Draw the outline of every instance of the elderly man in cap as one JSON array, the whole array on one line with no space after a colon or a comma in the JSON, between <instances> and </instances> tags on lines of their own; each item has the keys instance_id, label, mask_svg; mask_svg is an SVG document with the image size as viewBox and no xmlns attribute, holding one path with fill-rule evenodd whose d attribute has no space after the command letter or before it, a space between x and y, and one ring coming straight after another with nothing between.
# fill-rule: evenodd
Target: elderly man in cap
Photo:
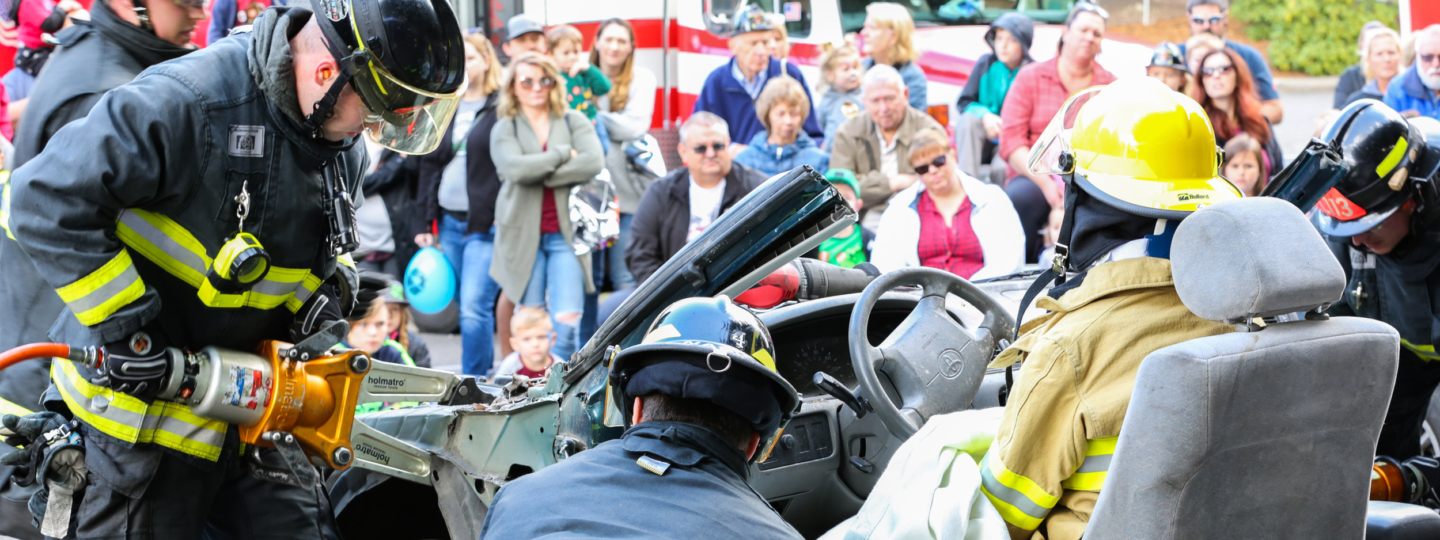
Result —
<instances>
[{"instance_id":1,"label":"elderly man in cap","mask_svg":"<svg viewBox=\"0 0 1440 540\"><path fill-rule=\"evenodd\" d=\"M732 141L750 141L755 134L765 129L756 113L755 102L770 78L788 76L804 84L805 80L797 66L771 57L775 38L775 27L762 9L752 3L737 11L730 29L728 44L733 56L731 61L709 73L692 112L706 111L716 114L728 123ZM814 101L809 87L805 86L806 97L812 105L802 129L818 143L822 142L824 135L813 108ZM736 144L731 147L737 154L742 145Z\"/></svg>"},{"instance_id":2,"label":"elderly man in cap","mask_svg":"<svg viewBox=\"0 0 1440 540\"><path fill-rule=\"evenodd\" d=\"M500 45L507 58L513 58L525 52L547 53L547 44L544 33L544 27L541 22L529 15L524 13L513 16L507 23L506 40Z\"/></svg>"},{"instance_id":3,"label":"elderly man in cap","mask_svg":"<svg viewBox=\"0 0 1440 540\"><path fill-rule=\"evenodd\" d=\"M597 538L800 539L799 535L747 483L751 464L763 460L779 432L799 406L799 394L775 369L774 347L768 331L754 314L722 297L681 299L659 315L641 344L626 349L615 358L608 382L614 405L620 407L628 428L622 438L604 443L550 467L510 482L498 492L486 517L481 539L537 538L564 534Z\"/></svg>"}]
</instances>

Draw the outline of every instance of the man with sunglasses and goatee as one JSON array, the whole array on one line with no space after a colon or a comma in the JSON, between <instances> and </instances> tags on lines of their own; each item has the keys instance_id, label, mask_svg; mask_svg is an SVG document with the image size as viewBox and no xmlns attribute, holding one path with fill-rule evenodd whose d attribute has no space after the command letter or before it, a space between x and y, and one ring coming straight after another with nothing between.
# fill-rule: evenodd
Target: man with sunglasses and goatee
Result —
<instances>
[{"instance_id":1,"label":"man with sunglasses and goatee","mask_svg":"<svg viewBox=\"0 0 1440 540\"><path fill-rule=\"evenodd\" d=\"M638 207L632 227L632 238L625 255L627 264L639 284L645 280L685 245L699 236L722 214L767 179L762 173L732 161L730 128L726 121L712 113L700 111L693 114L681 127L678 151L684 166L676 169L649 186Z\"/></svg>"},{"instance_id":2,"label":"man with sunglasses and goatee","mask_svg":"<svg viewBox=\"0 0 1440 540\"><path fill-rule=\"evenodd\" d=\"M1192 35L1203 33L1212 34L1224 40L1227 47L1236 51L1245 61L1250 70L1255 81L1256 91L1262 103L1262 113L1273 124L1280 124L1283 118L1283 110L1279 94L1275 88L1271 71L1263 55L1253 47L1225 39L1225 35L1228 25L1229 0L1187 0L1187 15Z\"/></svg>"}]
</instances>

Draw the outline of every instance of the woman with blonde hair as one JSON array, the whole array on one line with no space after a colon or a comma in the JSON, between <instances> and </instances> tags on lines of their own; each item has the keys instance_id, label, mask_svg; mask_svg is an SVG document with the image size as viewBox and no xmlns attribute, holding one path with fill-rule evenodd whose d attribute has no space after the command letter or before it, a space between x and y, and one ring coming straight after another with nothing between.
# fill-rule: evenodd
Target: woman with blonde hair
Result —
<instances>
[{"instance_id":1,"label":"woman with blonde hair","mask_svg":"<svg viewBox=\"0 0 1440 540\"><path fill-rule=\"evenodd\" d=\"M514 59L502 83L497 122L491 131L490 150L502 185L496 203L495 256L489 272L507 296L522 306L549 307L556 335L555 353L566 359L578 348L579 322L583 312L585 293L594 291L588 258L577 257L572 247L573 228L568 215L570 187L594 178L603 169L603 155L595 129L583 113L567 109L558 67L552 59L538 53L523 53Z\"/></svg>"},{"instance_id":2,"label":"woman with blonde hair","mask_svg":"<svg viewBox=\"0 0 1440 540\"><path fill-rule=\"evenodd\" d=\"M909 10L900 4L888 2L879 2L866 5L867 16L860 34L863 42L863 51L867 56L862 66L867 70L877 63L892 66L901 73L907 87L910 106L923 111L928 105L928 84L924 73L917 63L920 53L914 43L915 26Z\"/></svg>"},{"instance_id":3,"label":"woman with blonde hair","mask_svg":"<svg viewBox=\"0 0 1440 540\"><path fill-rule=\"evenodd\" d=\"M464 39L468 85L457 112L437 150L420 157L417 214L418 230L424 231L414 239L421 248L438 244L454 270L459 283L458 297L462 343L462 372L468 375L483 376L492 368L495 327L495 305L500 286L488 275L494 247L494 230L496 199L501 184L490 154L490 132L496 122L502 69L492 46L482 33L472 31Z\"/></svg>"},{"instance_id":4,"label":"woman with blonde hair","mask_svg":"<svg viewBox=\"0 0 1440 540\"><path fill-rule=\"evenodd\" d=\"M1397 32L1387 27L1369 30L1365 43L1361 49L1361 68L1366 81L1361 89L1351 93L1337 109L1361 99L1369 99L1382 100L1391 81L1401 71L1401 38Z\"/></svg>"},{"instance_id":5,"label":"woman with blonde hair","mask_svg":"<svg viewBox=\"0 0 1440 540\"><path fill-rule=\"evenodd\" d=\"M1025 233L1019 217L1003 189L968 176L956 168L956 151L943 131L932 128L916 133L906 157L920 180L894 195L881 217L872 255L873 262L883 273L905 267L928 267L942 269L971 280L1007 275L1020 269L1025 259Z\"/></svg>"},{"instance_id":6,"label":"woman with blonde hair","mask_svg":"<svg viewBox=\"0 0 1440 540\"><path fill-rule=\"evenodd\" d=\"M611 91L595 101L599 110L598 121L604 125L613 149L605 157L605 164L616 190L620 215L620 234L614 246L606 249L607 275L615 290L634 288L637 282L624 261L624 253L630 241L630 228L636 211L647 188L659 175L652 175L631 163L628 153L624 149L646 137L652 125L655 108L657 81L655 74L644 67L635 65L636 42L634 29L627 20L612 18L601 23L597 29L589 61L613 82Z\"/></svg>"}]
</instances>

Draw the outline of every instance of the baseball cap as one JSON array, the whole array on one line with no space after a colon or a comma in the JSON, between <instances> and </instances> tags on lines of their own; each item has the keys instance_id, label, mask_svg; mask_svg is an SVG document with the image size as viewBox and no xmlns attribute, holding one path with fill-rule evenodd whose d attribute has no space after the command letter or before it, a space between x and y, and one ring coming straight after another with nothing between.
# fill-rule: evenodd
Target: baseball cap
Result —
<instances>
[{"instance_id":1,"label":"baseball cap","mask_svg":"<svg viewBox=\"0 0 1440 540\"><path fill-rule=\"evenodd\" d=\"M535 32L544 33L544 26L538 20L527 14L522 14L514 15L507 23L507 27L506 40L507 42L525 34Z\"/></svg>"},{"instance_id":2,"label":"baseball cap","mask_svg":"<svg viewBox=\"0 0 1440 540\"><path fill-rule=\"evenodd\" d=\"M857 196L861 193L857 178L853 171L846 169L831 169L826 172L825 176L826 180L833 184L841 184L849 186Z\"/></svg>"}]
</instances>

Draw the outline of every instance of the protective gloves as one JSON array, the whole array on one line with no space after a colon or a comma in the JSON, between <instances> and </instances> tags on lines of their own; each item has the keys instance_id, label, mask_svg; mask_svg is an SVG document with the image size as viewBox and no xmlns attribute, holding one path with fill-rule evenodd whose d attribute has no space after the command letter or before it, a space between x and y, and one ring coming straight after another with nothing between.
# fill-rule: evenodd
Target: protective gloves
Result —
<instances>
[{"instance_id":1,"label":"protective gloves","mask_svg":"<svg viewBox=\"0 0 1440 540\"><path fill-rule=\"evenodd\" d=\"M21 486L29 486L43 478L45 489L38 490L31 498L27 506L44 536L58 538L67 537L75 494L85 488L88 471L85 462L85 446L78 429L79 423L54 412L41 412L24 416L6 415L0 419L0 434L8 445L24 448L0 458L0 465L16 466L14 481Z\"/></svg>"},{"instance_id":2,"label":"protective gloves","mask_svg":"<svg viewBox=\"0 0 1440 540\"><path fill-rule=\"evenodd\" d=\"M105 345L103 362L91 382L131 395L147 402L153 399L161 391L165 379L172 367L167 349L168 341L157 323L153 322L128 337Z\"/></svg>"},{"instance_id":3,"label":"protective gloves","mask_svg":"<svg viewBox=\"0 0 1440 540\"><path fill-rule=\"evenodd\" d=\"M298 343L316 333L326 322L344 319L341 301L334 286L328 282L319 286L315 292L310 296L297 313L290 327L292 343Z\"/></svg>"}]
</instances>

